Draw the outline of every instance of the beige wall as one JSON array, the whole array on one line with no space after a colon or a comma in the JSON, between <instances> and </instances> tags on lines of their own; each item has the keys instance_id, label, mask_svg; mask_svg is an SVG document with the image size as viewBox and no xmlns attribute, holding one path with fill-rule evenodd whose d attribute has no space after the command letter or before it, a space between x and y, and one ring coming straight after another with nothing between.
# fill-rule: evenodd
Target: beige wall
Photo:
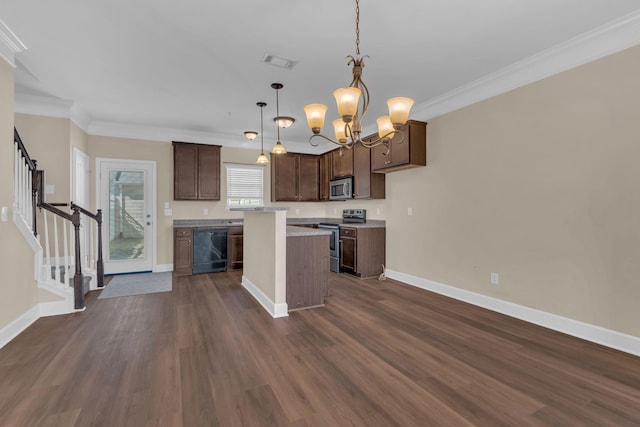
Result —
<instances>
[{"instance_id":1,"label":"beige wall","mask_svg":"<svg viewBox=\"0 0 640 427\"><path fill-rule=\"evenodd\" d=\"M391 269L630 334L640 336L639 286L640 268L640 166L640 133L637 128L640 104L640 46L434 119L428 125L428 167L387 174L387 264ZM490 285L490 272L499 272L500 285ZM413 207L414 216L407 216L407 207Z\"/></svg>"},{"instance_id":2,"label":"beige wall","mask_svg":"<svg viewBox=\"0 0 640 427\"><path fill-rule=\"evenodd\" d=\"M14 114L13 109L14 101L14 68L0 58L0 206L6 206L9 210L9 221L0 223L0 269L2 276L0 283L0 330L22 315L38 303L38 294L34 279L34 262L33 253L11 219L13 198L13 161L14 157L13 138Z\"/></svg>"},{"instance_id":3,"label":"beige wall","mask_svg":"<svg viewBox=\"0 0 640 427\"><path fill-rule=\"evenodd\" d=\"M71 186L70 127L71 123L69 119L38 116L18 113L15 117L15 125L31 157L37 161L38 169L45 170L47 185L54 185L54 194L45 194L46 201L52 203L69 202L71 197Z\"/></svg>"}]
</instances>

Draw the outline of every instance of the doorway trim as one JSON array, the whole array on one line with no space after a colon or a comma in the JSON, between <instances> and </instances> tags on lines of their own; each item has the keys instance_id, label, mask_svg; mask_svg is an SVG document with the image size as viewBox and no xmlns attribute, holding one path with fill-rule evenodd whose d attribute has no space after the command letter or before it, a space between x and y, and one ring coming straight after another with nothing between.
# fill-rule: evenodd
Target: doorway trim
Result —
<instances>
[{"instance_id":1,"label":"doorway trim","mask_svg":"<svg viewBox=\"0 0 640 427\"><path fill-rule=\"evenodd\" d=\"M102 185L102 181L101 170L103 163L118 163L130 165L134 167L137 165L143 165L151 168L151 230L152 272L163 271L158 269L157 260L157 180L157 162L148 160L137 160L127 159L107 158L97 157L95 164L95 178L96 189L95 196L95 203L96 209L102 209L103 213L103 218L107 218L108 212L108 206L106 210L101 206L102 202L102 195L101 191Z\"/></svg>"}]
</instances>

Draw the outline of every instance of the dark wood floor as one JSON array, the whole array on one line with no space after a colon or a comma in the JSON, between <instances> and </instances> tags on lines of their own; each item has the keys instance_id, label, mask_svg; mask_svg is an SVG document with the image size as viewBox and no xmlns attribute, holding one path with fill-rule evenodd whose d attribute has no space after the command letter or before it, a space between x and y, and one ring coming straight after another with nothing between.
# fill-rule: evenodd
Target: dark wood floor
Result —
<instances>
[{"instance_id":1,"label":"dark wood floor","mask_svg":"<svg viewBox=\"0 0 640 427\"><path fill-rule=\"evenodd\" d=\"M609 426L640 425L640 359L392 281L362 280L331 273L331 294L325 307L292 313L289 318L272 320L240 285L240 271L174 279L174 292L99 300L95 291L89 296L85 313L41 319L0 351L0 426L135 426L154 425L187 426L309 426L455 426L478 425L491 426L588 425Z\"/></svg>"}]
</instances>

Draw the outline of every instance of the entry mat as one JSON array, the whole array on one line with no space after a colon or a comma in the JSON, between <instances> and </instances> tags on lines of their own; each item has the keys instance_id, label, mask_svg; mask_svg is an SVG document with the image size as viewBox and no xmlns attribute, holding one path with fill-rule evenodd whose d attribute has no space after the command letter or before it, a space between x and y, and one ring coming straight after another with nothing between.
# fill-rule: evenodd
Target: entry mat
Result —
<instances>
[{"instance_id":1,"label":"entry mat","mask_svg":"<svg viewBox=\"0 0 640 427\"><path fill-rule=\"evenodd\" d=\"M148 273L136 274L118 275L113 277L98 297L100 299L147 294L151 293L168 292L172 291L172 272L162 272L158 273Z\"/></svg>"}]
</instances>

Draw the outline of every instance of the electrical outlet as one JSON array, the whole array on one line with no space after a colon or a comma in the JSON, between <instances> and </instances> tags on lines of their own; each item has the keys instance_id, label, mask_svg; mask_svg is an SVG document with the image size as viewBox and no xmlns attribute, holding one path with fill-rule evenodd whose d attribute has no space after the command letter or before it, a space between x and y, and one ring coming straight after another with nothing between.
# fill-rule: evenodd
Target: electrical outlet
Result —
<instances>
[{"instance_id":1,"label":"electrical outlet","mask_svg":"<svg viewBox=\"0 0 640 427\"><path fill-rule=\"evenodd\" d=\"M203 214L206 215L210 214L209 213L209 212L208 208L204 208L203 210Z\"/></svg>"},{"instance_id":2,"label":"electrical outlet","mask_svg":"<svg viewBox=\"0 0 640 427\"><path fill-rule=\"evenodd\" d=\"M490 276L490 280L491 284L496 285L500 284L499 283L499 277L498 273L491 272Z\"/></svg>"},{"instance_id":3,"label":"electrical outlet","mask_svg":"<svg viewBox=\"0 0 640 427\"><path fill-rule=\"evenodd\" d=\"M165 209L164 210L164 215L167 216L172 216L172 209L168 208L167 208Z\"/></svg>"},{"instance_id":4,"label":"electrical outlet","mask_svg":"<svg viewBox=\"0 0 640 427\"><path fill-rule=\"evenodd\" d=\"M164 204L164 208L167 209L171 208L170 207L170 203L169 202L165 202Z\"/></svg>"},{"instance_id":5,"label":"electrical outlet","mask_svg":"<svg viewBox=\"0 0 640 427\"><path fill-rule=\"evenodd\" d=\"M410 206L407 210L407 214L408 216L412 216L413 214L413 210Z\"/></svg>"},{"instance_id":6,"label":"electrical outlet","mask_svg":"<svg viewBox=\"0 0 640 427\"><path fill-rule=\"evenodd\" d=\"M8 207L4 206L1 209L0 217L0 221L6 222L7 220L8 222Z\"/></svg>"},{"instance_id":7,"label":"electrical outlet","mask_svg":"<svg viewBox=\"0 0 640 427\"><path fill-rule=\"evenodd\" d=\"M333 215L337 215L337 210L335 207L333 210Z\"/></svg>"},{"instance_id":8,"label":"electrical outlet","mask_svg":"<svg viewBox=\"0 0 640 427\"><path fill-rule=\"evenodd\" d=\"M376 208L376 215L380 215L380 208Z\"/></svg>"},{"instance_id":9,"label":"electrical outlet","mask_svg":"<svg viewBox=\"0 0 640 427\"><path fill-rule=\"evenodd\" d=\"M48 194L54 194L54 185L46 185L45 188L45 193Z\"/></svg>"},{"instance_id":10,"label":"electrical outlet","mask_svg":"<svg viewBox=\"0 0 640 427\"><path fill-rule=\"evenodd\" d=\"M298 215L300 214L300 209L298 208L295 209L295 214Z\"/></svg>"}]
</instances>

